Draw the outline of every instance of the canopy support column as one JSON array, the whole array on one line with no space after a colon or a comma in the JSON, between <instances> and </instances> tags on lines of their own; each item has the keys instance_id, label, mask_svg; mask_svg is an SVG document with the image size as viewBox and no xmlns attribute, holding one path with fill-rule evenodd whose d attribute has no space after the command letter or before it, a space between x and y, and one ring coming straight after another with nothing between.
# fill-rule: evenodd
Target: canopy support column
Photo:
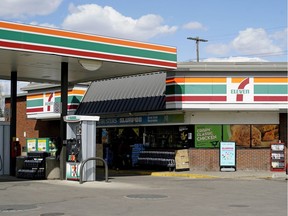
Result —
<instances>
[{"instance_id":1,"label":"canopy support column","mask_svg":"<svg viewBox=\"0 0 288 216\"><path fill-rule=\"evenodd\" d=\"M66 62L62 62L61 65L61 113L60 126L61 146L62 146L60 156L60 178L61 180L65 180L66 178L66 144L63 144L63 142L66 138L66 123L63 118L63 117L67 115L68 94L68 63Z\"/></svg>"},{"instance_id":2,"label":"canopy support column","mask_svg":"<svg viewBox=\"0 0 288 216\"><path fill-rule=\"evenodd\" d=\"M11 87L10 94L11 92L10 101L10 109L11 111L10 116L11 114L10 123L10 174L11 176L15 176L16 174L16 160L15 147L13 146L13 142L16 141L16 134L17 110L17 71L12 71L11 74Z\"/></svg>"}]
</instances>

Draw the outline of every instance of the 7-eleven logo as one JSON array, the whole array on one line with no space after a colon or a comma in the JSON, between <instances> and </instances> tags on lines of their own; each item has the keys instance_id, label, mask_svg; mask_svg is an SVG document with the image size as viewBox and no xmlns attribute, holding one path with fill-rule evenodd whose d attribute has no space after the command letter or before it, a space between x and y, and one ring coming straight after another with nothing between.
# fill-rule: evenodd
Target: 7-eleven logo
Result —
<instances>
[{"instance_id":1,"label":"7-eleven logo","mask_svg":"<svg viewBox=\"0 0 288 216\"><path fill-rule=\"evenodd\" d=\"M44 108L45 106L44 110L47 112L50 112L54 109L52 109L54 105L54 94L53 92L51 93L46 93L45 96L45 104Z\"/></svg>"},{"instance_id":2,"label":"7-eleven logo","mask_svg":"<svg viewBox=\"0 0 288 216\"><path fill-rule=\"evenodd\" d=\"M233 78L228 78L227 81L227 102L235 103L249 103L253 102L253 97L254 93L253 90L254 82L253 84L253 79L248 77L243 78L237 77Z\"/></svg>"}]
</instances>

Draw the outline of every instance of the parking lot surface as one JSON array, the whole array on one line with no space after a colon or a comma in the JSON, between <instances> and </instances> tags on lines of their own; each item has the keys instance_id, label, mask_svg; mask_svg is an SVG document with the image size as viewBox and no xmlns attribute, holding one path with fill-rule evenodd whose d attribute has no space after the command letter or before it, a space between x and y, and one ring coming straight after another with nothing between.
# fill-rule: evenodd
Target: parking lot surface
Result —
<instances>
[{"instance_id":1,"label":"parking lot surface","mask_svg":"<svg viewBox=\"0 0 288 216\"><path fill-rule=\"evenodd\" d=\"M193 178L177 176L130 175L120 175L110 177L108 183L103 180L92 182L86 182L80 185L77 181L55 180L51 180L31 181L18 179L11 177L7 178L3 177L0 178L0 215L7 216L15 215L20 216L58 216L62 215L79 216L88 216L92 215L103 216L174 216L178 215L185 216L220 216L231 215L236 216L241 215L250 216L269 216L267 215L287 216L287 180L284 178L252 178L249 174L247 178L235 177L233 178L228 176L224 178L218 176L204 175Z\"/></svg>"}]
</instances>

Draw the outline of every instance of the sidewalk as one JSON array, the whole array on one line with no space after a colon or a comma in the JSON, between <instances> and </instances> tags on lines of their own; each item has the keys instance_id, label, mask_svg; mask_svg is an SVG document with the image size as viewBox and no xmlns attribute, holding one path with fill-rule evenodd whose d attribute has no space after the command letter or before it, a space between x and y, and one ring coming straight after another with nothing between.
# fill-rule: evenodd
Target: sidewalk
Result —
<instances>
[{"instance_id":1,"label":"sidewalk","mask_svg":"<svg viewBox=\"0 0 288 216\"><path fill-rule=\"evenodd\" d=\"M287 179L286 172L280 172L260 171L189 171L179 172L175 171L177 172L152 172L151 175L154 176L166 176L183 177L199 179L208 179L215 178L244 179Z\"/></svg>"},{"instance_id":2,"label":"sidewalk","mask_svg":"<svg viewBox=\"0 0 288 216\"><path fill-rule=\"evenodd\" d=\"M196 170L188 171L152 171L130 170L118 170L120 171L113 170L109 170L109 176L126 175L149 175L159 177L177 177L197 179L213 179L217 178L224 179L222 178L231 179L282 179L284 180L288 178L285 172L260 171L242 171L244 170L236 171L200 171Z\"/></svg>"},{"instance_id":3,"label":"sidewalk","mask_svg":"<svg viewBox=\"0 0 288 216\"><path fill-rule=\"evenodd\" d=\"M126 176L131 176L144 175L158 177L177 177L181 178L202 179L245 179L249 180L256 179L279 180L287 180L288 178L285 172L258 171L241 171L243 170L237 171L200 171L196 170L188 171L154 171L132 170L109 170L108 175L109 177ZM11 176L0 176L0 181L20 181L25 179L18 178ZM104 172L100 168L96 173L101 176Z\"/></svg>"}]
</instances>

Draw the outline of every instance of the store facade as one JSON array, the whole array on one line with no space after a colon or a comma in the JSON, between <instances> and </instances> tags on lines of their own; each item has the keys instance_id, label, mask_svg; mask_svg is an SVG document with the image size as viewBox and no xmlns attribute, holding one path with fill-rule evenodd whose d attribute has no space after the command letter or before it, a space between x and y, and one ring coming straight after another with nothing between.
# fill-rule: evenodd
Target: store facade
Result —
<instances>
[{"instance_id":1,"label":"store facade","mask_svg":"<svg viewBox=\"0 0 288 216\"><path fill-rule=\"evenodd\" d=\"M287 63L247 63L239 65L235 63L178 63L178 70L167 72L160 72L95 81L89 85L75 85L68 89L68 110L70 114L100 116L100 120L97 124L97 155L106 159L111 167L117 167L125 155L130 155L125 168L133 168L139 165L139 157L143 159L140 164L144 169L162 168L167 169L171 158L176 151L186 149L188 153L190 170L219 170L219 146L221 141L235 142L237 147L237 170L271 170L271 143L278 143L280 139L287 147ZM42 85L36 86L30 85L25 89L29 93L22 97L23 107L18 113L23 113L23 124L17 127L17 133L21 146L25 146L25 138L44 137L59 137L59 103L60 89L58 85ZM9 108L9 99L5 103ZM145 152L143 157L138 153Z\"/></svg>"},{"instance_id":2,"label":"store facade","mask_svg":"<svg viewBox=\"0 0 288 216\"><path fill-rule=\"evenodd\" d=\"M236 143L237 149L237 170L270 170L271 166L270 144L281 141L287 144L287 63L247 63L243 64L229 63L179 63L177 70L165 73L160 73L102 81L92 83L77 111L78 114L97 115L101 116L98 126L98 136L97 143L111 147L113 155L118 154L120 143L124 143L130 147L135 144L142 144L145 151L152 152L171 152L181 149L188 149L189 155L189 168L197 170L219 170L219 144L223 141L231 141ZM130 153L132 158L134 150L130 148ZM110 86L110 90L105 88L103 84ZM98 96L91 96L97 92ZM144 157L155 157L150 155Z\"/></svg>"},{"instance_id":3,"label":"store facade","mask_svg":"<svg viewBox=\"0 0 288 216\"><path fill-rule=\"evenodd\" d=\"M281 142L287 143L287 63L269 64L227 64L225 65L216 63L199 65L203 70L188 64L183 64L178 68L177 72L168 73L166 81L167 85L166 92L166 108L186 110L186 122L194 126L195 148L190 150L190 162L191 168L210 170L219 170L219 141L232 141L236 142L237 148L237 165L238 169L270 170L271 166L270 144Z\"/></svg>"}]
</instances>

